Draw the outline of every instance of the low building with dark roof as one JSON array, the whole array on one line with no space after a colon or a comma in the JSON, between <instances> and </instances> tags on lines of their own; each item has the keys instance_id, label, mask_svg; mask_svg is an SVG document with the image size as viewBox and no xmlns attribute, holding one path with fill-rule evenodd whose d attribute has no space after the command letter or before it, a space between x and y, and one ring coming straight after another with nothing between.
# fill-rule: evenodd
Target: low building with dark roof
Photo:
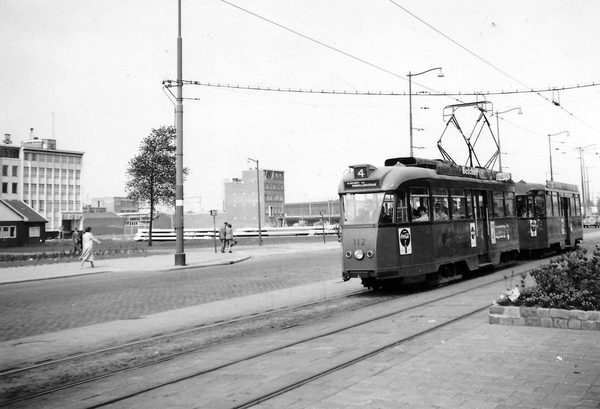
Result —
<instances>
[{"instance_id":1,"label":"low building with dark roof","mask_svg":"<svg viewBox=\"0 0 600 409\"><path fill-rule=\"evenodd\" d=\"M29 206L20 200L4 200L0 199L0 248L5 247L14 247L45 242L46 238L46 225L48 221Z\"/></svg>"}]
</instances>

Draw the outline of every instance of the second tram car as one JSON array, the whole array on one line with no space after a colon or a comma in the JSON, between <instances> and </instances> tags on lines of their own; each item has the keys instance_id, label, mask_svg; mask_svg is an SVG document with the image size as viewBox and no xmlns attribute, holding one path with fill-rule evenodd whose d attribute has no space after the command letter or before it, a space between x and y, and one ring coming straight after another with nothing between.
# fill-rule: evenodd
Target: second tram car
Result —
<instances>
[{"instance_id":1,"label":"second tram car","mask_svg":"<svg viewBox=\"0 0 600 409\"><path fill-rule=\"evenodd\" d=\"M541 254L548 250L561 250L576 247L583 238L583 231L580 198L577 185L548 181L546 185L521 182L515 184L516 196L516 205L519 229L520 249L522 253Z\"/></svg>"},{"instance_id":2,"label":"second tram car","mask_svg":"<svg viewBox=\"0 0 600 409\"><path fill-rule=\"evenodd\" d=\"M353 165L350 172L345 174L339 186L342 218L343 279L360 278L365 287L376 288L388 285L426 282L435 284L461 278L462 274L482 267L514 260L520 251L519 235L520 223L526 223L525 218L517 218L515 185L508 174L483 169L460 166L450 162L409 157L388 159L382 168L367 164ZM557 193L556 198L563 198L562 210L568 205L564 201L569 191L568 206L577 207L578 195L569 189L558 190L554 188L549 191ZM575 234L569 237L570 242L576 244L579 236ZM566 226L577 225L572 219L564 219ZM560 210L552 224L560 222Z\"/></svg>"}]
</instances>

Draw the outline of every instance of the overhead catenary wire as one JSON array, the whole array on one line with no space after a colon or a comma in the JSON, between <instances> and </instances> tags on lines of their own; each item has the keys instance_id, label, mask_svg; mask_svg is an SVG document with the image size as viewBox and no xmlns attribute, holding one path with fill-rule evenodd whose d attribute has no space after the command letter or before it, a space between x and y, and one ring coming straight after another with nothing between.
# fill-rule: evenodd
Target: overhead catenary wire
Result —
<instances>
[{"instance_id":1,"label":"overhead catenary wire","mask_svg":"<svg viewBox=\"0 0 600 409\"><path fill-rule=\"evenodd\" d=\"M234 84L204 82L191 80L182 80L183 84L210 87L235 89L257 91L264 91L294 93L327 94L338 95L384 96L406 96L409 94L405 91L368 91L346 90L305 89L299 88L268 86L258 86ZM586 84L580 84L569 86L557 86L537 89L517 90L481 91L475 91L431 92L420 92L419 96L453 97L462 96L479 96L508 95L515 94L540 93L594 87L600 86L600 82L593 82ZM178 86L175 80L163 80L163 86L168 88Z\"/></svg>"}]
</instances>

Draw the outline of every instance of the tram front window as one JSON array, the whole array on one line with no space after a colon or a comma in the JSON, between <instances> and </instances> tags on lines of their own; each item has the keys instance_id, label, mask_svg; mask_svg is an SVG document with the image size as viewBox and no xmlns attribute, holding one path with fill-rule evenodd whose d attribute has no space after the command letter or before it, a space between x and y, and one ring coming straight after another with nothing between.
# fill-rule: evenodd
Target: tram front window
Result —
<instances>
[{"instance_id":1,"label":"tram front window","mask_svg":"<svg viewBox=\"0 0 600 409\"><path fill-rule=\"evenodd\" d=\"M384 193L369 193L367 194L347 194L342 196L344 216L344 225L369 224L375 224L379 222L385 195Z\"/></svg>"}]
</instances>

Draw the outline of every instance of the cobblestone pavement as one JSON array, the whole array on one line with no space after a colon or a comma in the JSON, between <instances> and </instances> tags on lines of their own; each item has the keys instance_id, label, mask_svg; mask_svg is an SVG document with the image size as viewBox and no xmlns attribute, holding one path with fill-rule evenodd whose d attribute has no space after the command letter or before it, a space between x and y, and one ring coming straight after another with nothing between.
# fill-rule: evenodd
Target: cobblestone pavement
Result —
<instances>
[{"instance_id":1,"label":"cobblestone pavement","mask_svg":"<svg viewBox=\"0 0 600 409\"><path fill-rule=\"evenodd\" d=\"M145 315L222 300L334 279L342 276L338 247L307 254L302 252L287 254L259 255L241 263L221 266L168 271L114 272L42 281L2 285L0 291L0 342L24 337L117 320L135 319Z\"/></svg>"}]
</instances>

